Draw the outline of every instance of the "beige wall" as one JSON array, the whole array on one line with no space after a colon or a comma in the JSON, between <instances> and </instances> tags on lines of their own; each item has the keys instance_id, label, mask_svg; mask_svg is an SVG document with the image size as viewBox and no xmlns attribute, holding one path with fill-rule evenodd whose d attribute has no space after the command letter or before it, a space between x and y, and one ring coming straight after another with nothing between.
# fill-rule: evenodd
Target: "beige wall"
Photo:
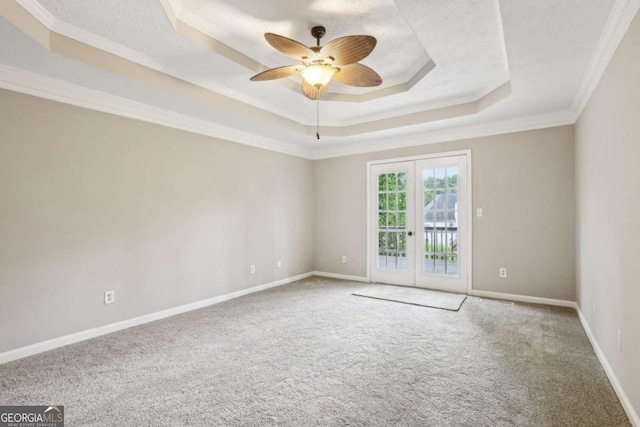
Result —
<instances>
[{"instance_id":1,"label":"beige wall","mask_svg":"<svg viewBox=\"0 0 640 427\"><path fill-rule=\"evenodd\" d=\"M577 225L577 273L578 303L595 337L636 411L640 412L640 270L640 156L640 15L637 15L576 126L576 175L578 220ZM618 349L617 330L623 333L622 351Z\"/></svg>"},{"instance_id":2,"label":"beige wall","mask_svg":"<svg viewBox=\"0 0 640 427\"><path fill-rule=\"evenodd\" d=\"M574 224L574 135L572 126L555 128L437 144L321 160L315 163L316 226L315 231L315 267L318 271L366 277L366 211L366 161L466 149L472 149L473 187L473 208L483 208L483 218L473 218L473 289L575 301ZM508 267L508 279L499 279L498 274L499 267ZM348 264L341 264L341 255L347 255Z\"/></svg>"},{"instance_id":3,"label":"beige wall","mask_svg":"<svg viewBox=\"0 0 640 427\"><path fill-rule=\"evenodd\" d=\"M307 160L0 90L0 299L5 307L0 312L0 352L315 270L357 276L366 276L366 160L473 148L474 208L483 207L485 216L474 220L474 289L574 300L573 127L564 127L316 161ZM116 290L116 304L103 306L103 291ZM509 279L499 279L496 271L503 266L509 268ZM248 273L251 263L258 267L255 276ZM349 257L346 265L340 263L341 254ZM282 270L275 267L277 259L284 261Z\"/></svg>"},{"instance_id":4,"label":"beige wall","mask_svg":"<svg viewBox=\"0 0 640 427\"><path fill-rule=\"evenodd\" d=\"M1 90L0 93L0 352L76 332L312 271L313 267L313 167L311 161ZM116 290L116 304L103 306L103 291ZM258 267L255 275L249 274L251 263ZM282 269L276 269L277 258L283 261Z\"/></svg>"}]
</instances>

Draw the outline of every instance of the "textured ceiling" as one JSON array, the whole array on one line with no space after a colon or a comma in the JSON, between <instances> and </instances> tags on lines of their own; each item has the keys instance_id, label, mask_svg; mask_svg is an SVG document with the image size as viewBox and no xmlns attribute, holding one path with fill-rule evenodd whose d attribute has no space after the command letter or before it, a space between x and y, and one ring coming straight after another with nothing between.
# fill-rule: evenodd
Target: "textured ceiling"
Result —
<instances>
[{"instance_id":1,"label":"textured ceiling","mask_svg":"<svg viewBox=\"0 0 640 427\"><path fill-rule=\"evenodd\" d=\"M260 2L245 0L104 0L87 5L86 0L4 0L0 8L7 20L0 20L0 64L69 83L244 132L315 150L318 144L312 137L316 119L316 104L300 94L294 77L288 82L249 82L255 72L247 63L211 48L211 43L221 43L238 52L239 58L269 67L291 64L292 60L272 49L262 37L265 32L274 32L311 45L310 26L323 25L328 29L324 42L349 34L371 34L379 40L376 50L362 62L378 71L385 82L380 96L365 97L380 88L350 88L335 83L330 91L339 96L321 103L321 125L327 129L322 148L353 146L438 133L458 128L569 111L616 0L538 0L359 0L346 2L335 0L267 0ZM132 67L104 65L92 58L97 51L74 50L72 42L78 40L92 48L110 53L198 88L209 97L154 83L155 79L135 76ZM35 25L16 18L10 3L19 4L47 28L68 38L45 50L26 27ZM179 31L186 26L208 37L204 42ZM415 75L431 60L436 66L419 76ZM357 97L345 103L340 94Z\"/></svg>"},{"instance_id":2,"label":"textured ceiling","mask_svg":"<svg viewBox=\"0 0 640 427\"><path fill-rule=\"evenodd\" d=\"M311 36L309 29L316 25L323 25L328 31L320 43L325 44L332 39L345 35L374 34L378 41L376 49L363 63L375 69L380 75L384 75L383 87L406 82L430 59L424 47L410 28L393 1L389 0L330 1L302 0L294 2L283 0L273 2L239 1L227 1L213 2L204 0L182 0L183 8L198 16L206 23L211 36L271 68L292 63L291 59L276 51L263 40L263 33L270 32L284 35L308 46L315 45L316 41ZM341 85L333 91L347 91L352 88Z\"/></svg>"}]
</instances>

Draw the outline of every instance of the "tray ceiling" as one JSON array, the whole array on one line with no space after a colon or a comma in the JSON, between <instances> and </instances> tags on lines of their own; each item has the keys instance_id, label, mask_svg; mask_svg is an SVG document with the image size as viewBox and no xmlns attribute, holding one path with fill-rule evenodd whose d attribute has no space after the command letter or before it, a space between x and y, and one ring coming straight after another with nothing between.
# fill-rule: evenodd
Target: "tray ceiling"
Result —
<instances>
[{"instance_id":1,"label":"tray ceiling","mask_svg":"<svg viewBox=\"0 0 640 427\"><path fill-rule=\"evenodd\" d=\"M567 122L610 16L621 15L629 1L591 0L536 1L514 0L360 0L349 2L334 0L267 0L260 2L245 0L104 0L87 5L85 0L5 0L0 4L1 65L6 81L26 76L35 82L59 82L60 87L92 90L114 98L181 117L182 122L193 122L209 134L224 129L229 138L248 143L309 156L314 153L347 152L397 141L439 135L461 129L509 121L559 117L558 123ZM301 95L297 78L268 82L250 82L249 77L262 69L295 63L265 42L263 33L274 32L310 45L315 44L308 30L316 24L328 28L323 43L344 35L369 34L379 39L377 47L363 63L375 69L383 78L383 85L376 88L353 88L335 83L320 104L322 146L314 139L317 104Z\"/></svg>"}]
</instances>

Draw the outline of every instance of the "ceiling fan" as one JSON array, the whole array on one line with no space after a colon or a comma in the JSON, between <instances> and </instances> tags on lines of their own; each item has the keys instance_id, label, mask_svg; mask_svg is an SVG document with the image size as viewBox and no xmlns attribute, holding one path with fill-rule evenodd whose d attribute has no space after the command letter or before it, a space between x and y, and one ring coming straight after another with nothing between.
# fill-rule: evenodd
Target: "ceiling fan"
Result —
<instances>
[{"instance_id":1,"label":"ceiling fan","mask_svg":"<svg viewBox=\"0 0 640 427\"><path fill-rule=\"evenodd\" d=\"M371 87L380 85L382 81L381 77L372 69L358 62L367 57L375 48L377 41L373 36L365 35L357 35L341 37L331 41L324 46L320 46L320 40L326 33L325 27L317 26L311 29L311 34L317 41L316 46L308 47L294 40L272 33L266 33L265 38L270 45L279 51L290 57L301 61L302 65L292 65L271 69L260 73L252 77L251 81L263 81L284 78L299 74L303 77L302 88L303 94L310 99L317 100L326 93L332 80L346 85L362 87Z\"/></svg>"}]
</instances>

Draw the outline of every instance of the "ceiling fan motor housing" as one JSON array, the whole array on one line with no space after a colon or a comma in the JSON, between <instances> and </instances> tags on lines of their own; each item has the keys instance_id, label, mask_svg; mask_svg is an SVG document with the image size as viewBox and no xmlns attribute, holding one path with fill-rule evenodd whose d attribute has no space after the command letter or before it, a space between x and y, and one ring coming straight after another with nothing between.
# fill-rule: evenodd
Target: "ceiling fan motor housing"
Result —
<instances>
[{"instance_id":1,"label":"ceiling fan motor housing","mask_svg":"<svg viewBox=\"0 0 640 427\"><path fill-rule=\"evenodd\" d=\"M316 26L311 29L311 33L313 37L317 39L317 43L319 46L320 42L320 39L325 36L326 32L326 31L325 27L321 26Z\"/></svg>"}]
</instances>

